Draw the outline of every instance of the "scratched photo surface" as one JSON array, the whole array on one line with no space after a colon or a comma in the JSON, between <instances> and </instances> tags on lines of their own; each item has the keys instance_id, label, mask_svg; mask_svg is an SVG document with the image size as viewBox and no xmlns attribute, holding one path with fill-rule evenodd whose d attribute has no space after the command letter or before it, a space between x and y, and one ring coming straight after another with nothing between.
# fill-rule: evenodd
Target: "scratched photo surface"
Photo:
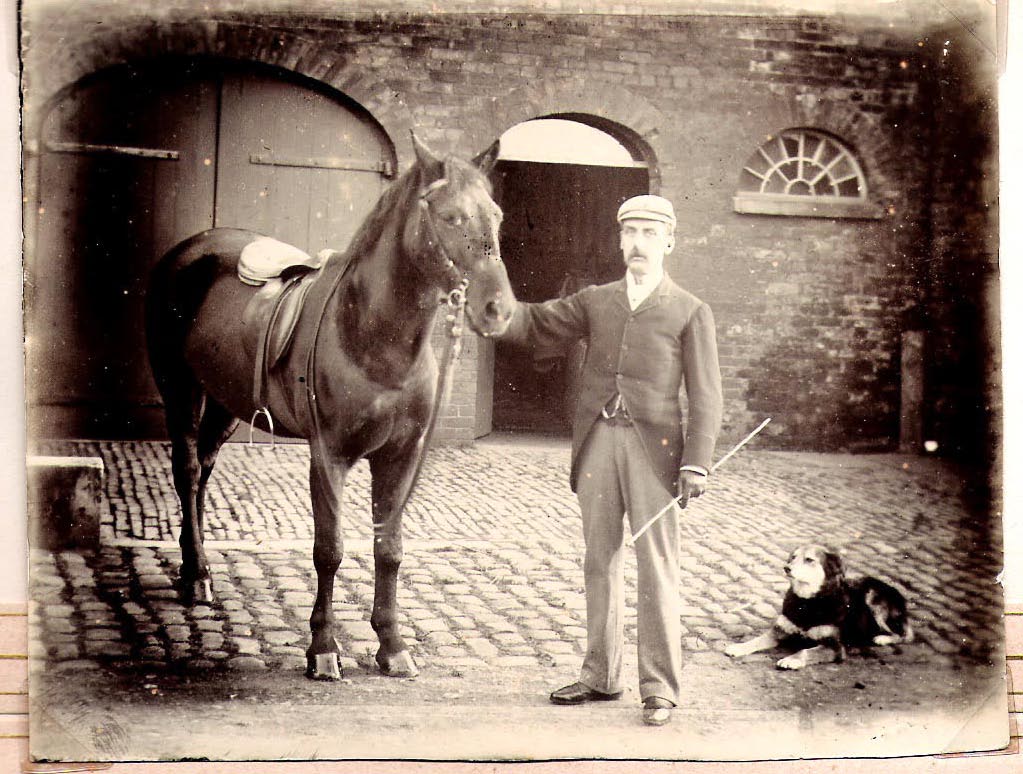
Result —
<instances>
[{"instance_id":1,"label":"scratched photo surface","mask_svg":"<svg viewBox=\"0 0 1023 774\"><path fill-rule=\"evenodd\" d=\"M480 3L144 0L26 0L22 6L26 346L29 450L31 756L38 761L316 760L756 760L923 755L1000 749L1008 743L1001 570L996 81L1001 47L994 6L980 0L683 2ZM516 302L544 302L625 277L616 210L629 197L650 193L670 199L678 221L665 273L712 309L724 403L706 493L662 517L679 519L681 696L667 726L644 726L637 663L637 548L651 514L629 514L619 558L624 579L621 699L555 707L548 694L578 679L588 636L580 507L572 488L573 428L588 340L529 347L502 341ZM838 563L881 636L868 647L804 654L771 634L801 620L787 592L837 578Z\"/></svg>"}]
</instances>

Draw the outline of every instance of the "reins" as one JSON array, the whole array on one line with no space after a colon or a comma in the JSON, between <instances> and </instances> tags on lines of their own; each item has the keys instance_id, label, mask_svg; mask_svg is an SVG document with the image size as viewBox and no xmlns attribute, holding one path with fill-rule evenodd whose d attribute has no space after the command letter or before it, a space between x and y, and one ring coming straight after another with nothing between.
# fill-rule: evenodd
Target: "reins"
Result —
<instances>
[{"instance_id":1,"label":"reins","mask_svg":"<svg viewBox=\"0 0 1023 774\"><path fill-rule=\"evenodd\" d=\"M392 516L402 513L418 482L440 413L447 402L451 375L461 349L461 337L469 279L463 276L458 286L449 292L445 302L453 312L447 331L445 348L438 374L433 404L408 485L392 511ZM457 270L441 236L436 229L429 206L429 196L448 183L446 178L440 178L429 185L420 193L419 200L426 221L445 261L445 269L450 272Z\"/></svg>"},{"instance_id":2,"label":"reins","mask_svg":"<svg viewBox=\"0 0 1023 774\"><path fill-rule=\"evenodd\" d=\"M413 474L398 504L391 514L398 514L402 512L418 482L439 416L447 402L451 379L454 367L461 350L461 337L465 303L465 290L468 285L468 280L463 279L461 285L449 293L446 303L453 311L446 335L446 344L439 371L434 400L426 430L421 441L421 446L413 470Z\"/></svg>"}]
</instances>

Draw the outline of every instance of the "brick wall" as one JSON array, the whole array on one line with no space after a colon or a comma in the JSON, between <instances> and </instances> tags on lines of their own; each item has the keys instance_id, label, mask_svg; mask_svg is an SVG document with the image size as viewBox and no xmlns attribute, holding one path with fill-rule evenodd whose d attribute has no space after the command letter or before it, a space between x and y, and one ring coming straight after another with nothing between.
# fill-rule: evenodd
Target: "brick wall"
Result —
<instances>
[{"instance_id":1,"label":"brick wall","mask_svg":"<svg viewBox=\"0 0 1023 774\"><path fill-rule=\"evenodd\" d=\"M138 12L139 4L110 3L28 18L26 129L28 137L49 100L78 78L108 64L165 54L212 55L270 63L322 81L358 101L372 113L393 140L401 165L411 162L410 126L437 148L475 154L518 122L551 114L575 114L618 133L650 163L651 189L673 199L680 214L679 244L667 265L671 275L713 305L718 325L726 393L725 441L733 440L766 415L774 418L765 441L774 447L816 449L889 449L898 441L901 333L947 318L924 305L947 305L950 294L923 292L942 284L950 266L932 261L932 227L939 219L949 226L936 232L946 253L970 249L968 233L987 226L983 212L961 232L951 221L955 200L931 203L935 168L952 154L934 117L934 39L927 22L889 24L823 17L631 15L621 8L611 15L347 13L313 14L210 11L200 19L185 11ZM811 127L832 133L854 149L865 171L880 219L836 220L739 215L731 208L741 163L769 136L789 127ZM442 438L465 439L485 428L486 411L477 398L487 379L486 350L467 340ZM932 383L931 428L963 421L962 403L975 399L976 384L945 391ZM74 14L105 8L104 24L85 24ZM941 347L950 352L962 340L954 332ZM942 120L955 123L955 94ZM938 357L937 378L955 365Z\"/></svg>"}]
</instances>

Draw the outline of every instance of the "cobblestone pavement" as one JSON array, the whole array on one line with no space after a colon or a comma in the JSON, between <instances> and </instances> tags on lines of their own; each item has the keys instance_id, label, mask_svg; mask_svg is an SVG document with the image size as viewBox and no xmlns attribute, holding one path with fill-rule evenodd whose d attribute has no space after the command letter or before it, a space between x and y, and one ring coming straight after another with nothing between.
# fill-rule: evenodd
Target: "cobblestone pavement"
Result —
<instances>
[{"instance_id":1,"label":"cobblestone pavement","mask_svg":"<svg viewBox=\"0 0 1023 774\"><path fill-rule=\"evenodd\" d=\"M102 457L106 470L101 549L94 553L33 551L31 559L31 656L37 663L79 661L150 670L178 664L251 671L303 668L314 585L311 557L312 527L307 486L308 449L303 444L227 445L208 489L207 538L217 604L186 609L177 604L173 585L181 555L177 547L178 507L171 483L167 443L74 442L47 446L42 452ZM997 655L1001 644L1000 548L998 533L977 517L976 497L953 467L938 460L896 455L864 456L745 451L714 476L708 494L684 512L681 595L684 648L693 656L719 652L725 642L758 632L775 617L785 585L780 568L789 549L803 541L825 542L841 549L849 570L878 575L906 591L918 639L898 657L910 663L980 662ZM404 633L417 660L445 668L551 666L569 678L580 663L585 621L578 508L568 486L568 443L498 439L465 446L433 449L405 517L406 554L398 585ZM347 554L339 571L336 600L344 668L370 668L377 643L368 622L373 578L367 466L361 462L351 473L342 512ZM633 557L627 550L627 599L635 599ZM635 611L629 606L626 637L635 640Z\"/></svg>"}]
</instances>

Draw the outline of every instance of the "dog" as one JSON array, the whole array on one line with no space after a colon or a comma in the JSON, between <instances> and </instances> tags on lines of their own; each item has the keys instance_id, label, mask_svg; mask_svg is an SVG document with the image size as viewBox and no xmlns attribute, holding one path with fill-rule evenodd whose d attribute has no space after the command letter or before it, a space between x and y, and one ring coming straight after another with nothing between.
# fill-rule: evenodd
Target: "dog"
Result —
<instances>
[{"instance_id":1,"label":"dog","mask_svg":"<svg viewBox=\"0 0 1023 774\"><path fill-rule=\"evenodd\" d=\"M874 577L847 578L839 554L820 545L802 545L792 552L783 568L791 586L783 599L781 612L770 630L750 640L728 645L724 652L731 657L741 657L794 641L798 650L775 663L779 669L796 670L811 664L844 661L847 648L865 648L896 645L913 641L913 632L908 620L907 605L904 595L892 586Z\"/></svg>"}]
</instances>

